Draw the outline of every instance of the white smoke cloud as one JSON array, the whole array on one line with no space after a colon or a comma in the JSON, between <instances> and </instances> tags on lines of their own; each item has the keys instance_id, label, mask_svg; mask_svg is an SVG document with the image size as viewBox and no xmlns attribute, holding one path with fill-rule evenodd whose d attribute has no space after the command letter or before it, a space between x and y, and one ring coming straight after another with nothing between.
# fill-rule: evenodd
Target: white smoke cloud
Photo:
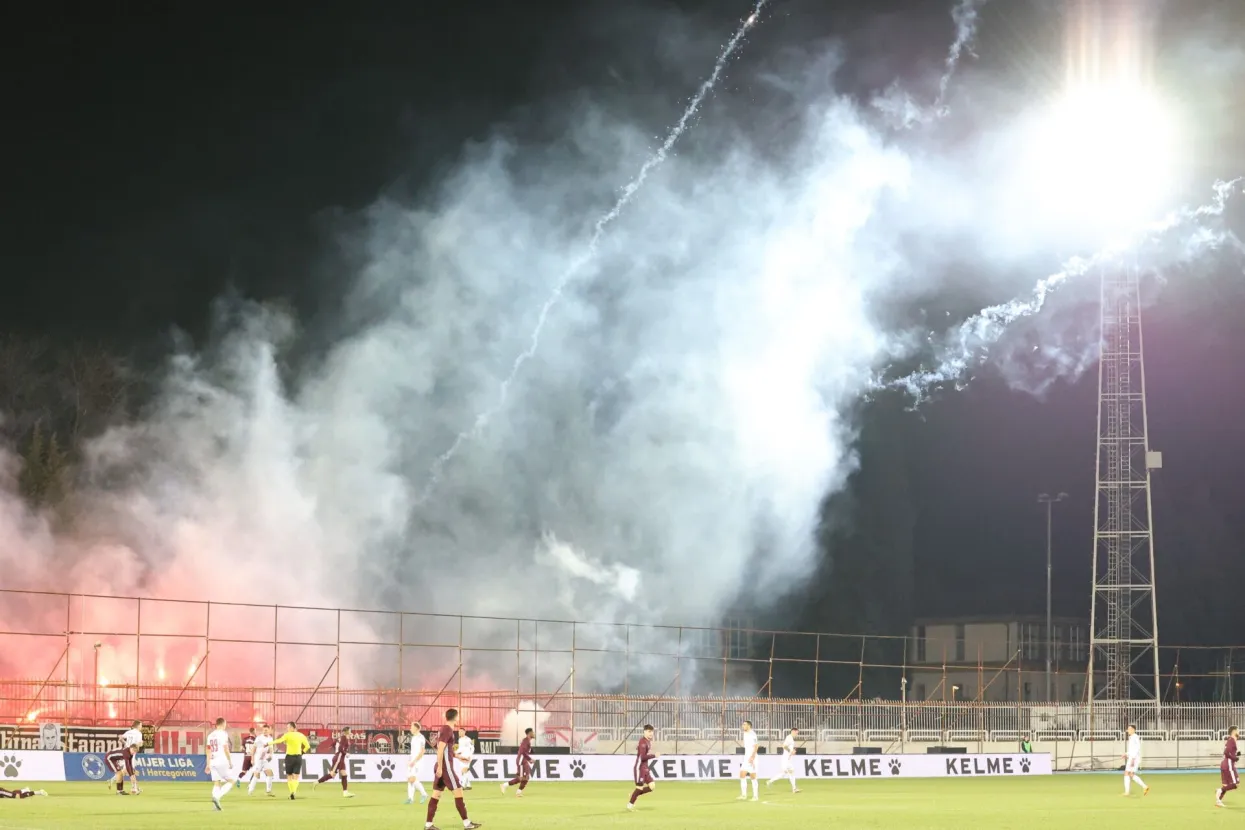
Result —
<instances>
[{"instance_id":1,"label":"white smoke cloud","mask_svg":"<svg viewBox=\"0 0 1245 830\"><path fill-rule=\"evenodd\" d=\"M1018 314L988 312L950 334L887 322L887 309L955 282L955 257L975 272L1051 273L1066 242L1048 223L1017 223L999 210L1012 169L1004 151L1013 112L969 142L947 147L908 118L898 134L875 123L877 112L827 87L819 56L789 54L754 70L769 98L763 116L782 133L704 113L695 128L707 134L654 170L584 263L592 227L651 154L653 129L616 101L573 110L560 142L534 150L500 134L466 149L454 170L413 205L383 198L368 210L362 244L368 258L341 310L342 319L368 321L295 370L285 356L301 337L294 319L244 302L223 306L217 341L172 359L159 396L141 420L109 431L88 449L82 516L72 532L56 532L9 497L0 500L0 558L33 564L26 583L128 595L399 608L410 612L685 625L715 624L742 597L761 605L797 587L818 563L814 533L824 495L841 487L856 464L849 411L883 368L934 344L938 377L915 375L917 386L966 375ZM638 636L616 626L577 629L575 647L597 649L574 665L579 691L646 677L655 692L669 684L678 629ZM405 673L405 685L437 686L455 676L505 684L507 673L534 674L541 693L571 677L564 630L541 624L539 667L480 650L458 669L444 653ZM493 409L552 292L565 288L535 351L507 388L505 405L440 467L436 460ZM386 650L361 648L340 682L393 684L394 656ZM533 648L534 632L500 622L479 625L477 648ZM271 675L271 650L211 663L217 672L264 679ZM963 2L948 73L971 47L977 2ZM301 642L332 635L341 622L329 614L292 624ZM314 683L333 656L310 646L293 656ZM1080 368L1058 349L1044 353L1053 372ZM179 668L202 649L193 643L167 659ZM618 657L638 641L653 644L649 657ZM408 640L438 627L426 619ZM435 469L438 485L421 498Z\"/></svg>"}]
</instances>

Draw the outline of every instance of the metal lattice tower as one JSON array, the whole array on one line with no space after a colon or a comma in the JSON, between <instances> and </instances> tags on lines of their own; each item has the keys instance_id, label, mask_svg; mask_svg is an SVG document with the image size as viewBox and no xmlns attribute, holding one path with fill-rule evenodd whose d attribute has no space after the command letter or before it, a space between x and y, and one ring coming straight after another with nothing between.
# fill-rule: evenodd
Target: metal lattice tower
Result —
<instances>
[{"instance_id":1,"label":"metal lattice tower","mask_svg":"<svg viewBox=\"0 0 1245 830\"><path fill-rule=\"evenodd\" d=\"M1089 700L1158 700L1160 691L1150 471L1162 467L1161 453L1149 450L1138 268L1127 266L1104 269L1101 279L1101 314L1094 553L1088 688Z\"/></svg>"}]
</instances>

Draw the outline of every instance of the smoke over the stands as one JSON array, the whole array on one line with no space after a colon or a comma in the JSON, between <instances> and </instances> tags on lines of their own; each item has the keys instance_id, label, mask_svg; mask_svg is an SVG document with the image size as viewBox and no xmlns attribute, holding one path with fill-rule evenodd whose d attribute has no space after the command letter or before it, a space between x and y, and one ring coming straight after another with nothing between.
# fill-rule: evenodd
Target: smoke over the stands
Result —
<instances>
[{"instance_id":1,"label":"smoke over the stands","mask_svg":"<svg viewBox=\"0 0 1245 830\"><path fill-rule=\"evenodd\" d=\"M455 455L427 503L416 500L433 460L497 400L499 383L528 343L541 306L601 215L654 148L652 136L677 118L689 85L657 83L666 99L637 99L644 72L677 79L709 68L683 65L693 53L710 62L724 34L672 25L645 29L683 38L660 70L624 53L615 63L627 92L589 88L552 106L537 120L554 141L527 145L509 129L465 148L453 169L414 201L381 198L366 212L366 232L350 241L364 260L339 319L341 335L311 359L290 360L309 342L289 315L244 301L221 302L215 340L171 357L158 399L137 423L118 426L88 447L71 529L29 514L11 494L0 499L0 564L27 587L124 595L406 610L407 617L235 609L143 604L143 640L104 637L101 672L120 681L161 671L181 683L210 645L205 671L213 684L267 685L274 677L271 636L291 642L415 642L400 664L392 646L349 646L336 666L331 646L282 646L280 683L329 686L514 687L539 699L570 679L570 650L576 650L575 688L657 693L670 686L676 652L708 658L705 674L722 678L715 642L674 628L629 629L616 623L713 625L733 606L776 600L814 570L820 504L854 469L852 406L888 365L933 354L942 379L965 375L1006 328L991 329L958 364L955 317L933 309L1021 295L1090 241L1011 197L1018 171L1007 152L1023 122L1023 101L973 103L972 90L937 83L948 63L945 44L928 51L924 77L904 81L949 107L943 119L896 130L875 105L882 88L848 96L833 81L848 72L835 46L802 42L816 22L777 16L756 26L755 42L670 160L654 171L553 311L536 354L510 386L506 408ZM82 600L64 624L56 602L5 600L3 624L102 632L135 625L130 606ZM64 641L51 637L0 656L3 672L39 678L51 670ZM597 621L581 626L428 617L431 613ZM90 678L91 634L73 646L72 676ZM897 63L921 46L900 37L889 44ZM972 16L960 15L956 43L970 43ZM4 494L13 493L14 460L4 455ZM1044 370L1074 370L1047 350ZM699 670L685 661L685 685Z\"/></svg>"}]
</instances>

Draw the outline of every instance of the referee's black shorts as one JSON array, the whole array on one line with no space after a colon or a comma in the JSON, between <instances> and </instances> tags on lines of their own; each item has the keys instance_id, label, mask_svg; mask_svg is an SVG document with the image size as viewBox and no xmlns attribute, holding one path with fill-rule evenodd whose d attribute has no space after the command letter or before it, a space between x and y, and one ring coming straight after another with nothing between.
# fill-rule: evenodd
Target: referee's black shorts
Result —
<instances>
[{"instance_id":1,"label":"referee's black shorts","mask_svg":"<svg viewBox=\"0 0 1245 830\"><path fill-rule=\"evenodd\" d=\"M285 757L284 767L286 776L297 775L301 774L303 766L303 755L286 755Z\"/></svg>"}]
</instances>

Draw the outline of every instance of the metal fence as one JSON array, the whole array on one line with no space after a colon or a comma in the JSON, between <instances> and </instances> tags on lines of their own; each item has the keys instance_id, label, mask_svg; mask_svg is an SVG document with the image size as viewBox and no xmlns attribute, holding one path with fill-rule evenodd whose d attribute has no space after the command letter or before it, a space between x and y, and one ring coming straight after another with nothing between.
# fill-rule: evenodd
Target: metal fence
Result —
<instances>
[{"instance_id":1,"label":"metal fence","mask_svg":"<svg viewBox=\"0 0 1245 830\"><path fill-rule=\"evenodd\" d=\"M503 732L519 720L540 723L548 741L606 752L633 739L638 724L654 723L662 740L733 747L741 720L750 719L768 741L797 726L810 744L1011 741L1029 733L1039 740L1116 740L1131 722L1151 741L1218 740L1229 724L1245 724L1245 703L1044 703L1028 701L900 701L903 678L938 674L938 666L909 664L906 638L765 631L740 627L723 629L446 616L411 613L196 602L0 590L0 719L7 723L48 721L81 725L126 725L134 719L160 725L197 727L222 716L236 723L256 720L392 729L416 719L435 722L450 705L461 709L466 724ZM997 667L976 666L977 674L1039 672L1040 666L1020 660ZM1195 673L1187 670L1171 685L1177 692Z\"/></svg>"}]
</instances>

